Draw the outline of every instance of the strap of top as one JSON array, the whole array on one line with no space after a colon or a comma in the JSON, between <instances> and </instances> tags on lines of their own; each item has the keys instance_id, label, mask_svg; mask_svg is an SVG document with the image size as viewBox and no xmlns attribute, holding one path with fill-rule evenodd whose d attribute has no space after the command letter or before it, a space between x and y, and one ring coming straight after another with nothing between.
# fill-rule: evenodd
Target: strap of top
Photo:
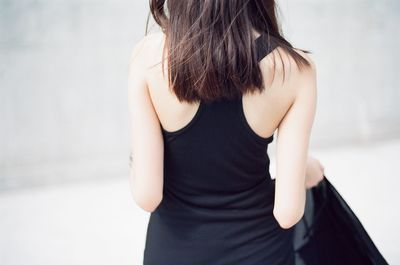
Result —
<instances>
[{"instance_id":1,"label":"strap of top","mask_svg":"<svg viewBox=\"0 0 400 265\"><path fill-rule=\"evenodd\" d=\"M262 32L260 36L255 39L255 44L257 52L257 61L259 62L266 56L274 49L278 46L278 45L274 37L270 35L266 32Z\"/></svg>"}]
</instances>

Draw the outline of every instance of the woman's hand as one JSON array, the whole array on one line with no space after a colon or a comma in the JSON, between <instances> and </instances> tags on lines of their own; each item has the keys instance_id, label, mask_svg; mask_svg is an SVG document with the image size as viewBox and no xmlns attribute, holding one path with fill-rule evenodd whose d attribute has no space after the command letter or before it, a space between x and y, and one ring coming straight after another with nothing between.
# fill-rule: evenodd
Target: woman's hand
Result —
<instances>
[{"instance_id":1,"label":"woman's hand","mask_svg":"<svg viewBox=\"0 0 400 265\"><path fill-rule=\"evenodd\" d=\"M313 157L309 156L307 161L306 172L306 188L311 188L317 185L324 177L324 168L320 162L320 161Z\"/></svg>"}]
</instances>

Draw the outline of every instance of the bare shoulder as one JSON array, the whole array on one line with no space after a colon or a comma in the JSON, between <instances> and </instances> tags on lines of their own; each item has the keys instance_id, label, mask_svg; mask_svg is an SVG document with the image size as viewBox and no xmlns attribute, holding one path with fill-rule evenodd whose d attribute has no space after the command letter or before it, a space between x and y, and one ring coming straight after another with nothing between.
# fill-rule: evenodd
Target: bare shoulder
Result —
<instances>
[{"instance_id":1,"label":"bare shoulder","mask_svg":"<svg viewBox=\"0 0 400 265\"><path fill-rule=\"evenodd\" d=\"M280 111L284 114L299 97L310 97L314 98L316 93L316 67L311 55L300 50L294 49L294 51L308 62L309 65L299 66L297 64L291 53L279 46L278 46L264 58L261 60L260 65L264 81L265 88L261 95L261 101L274 102L270 104L275 104Z\"/></svg>"},{"instance_id":2,"label":"bare shoulder","mask_svg":"<svg viewBox=\"0 0 400 265\"><path fill-rule=\"evenodd\" d=\"M294 55L289 53L289 52L281 47L276 47L268 56L268 60L269 68L274 68L278 74L286 74L290 77L298 78L302 75L307 75L313 72L315 72L316 68L315 63L311 55L304 52L298 49L293 49L298 55L304 59L303 62L298 63L299 59L295 60Z\"/></svg>"},{"instance_id":3,"label":"bare shoulder","mask_svg":"<svg viewBox=\"0 0 400 265\"><path fill-rule=\"evenodd\" d=\"M134 63L143 67L149 66L157 62L157 60L160 61L161 50L165 39L165 34L161 32L152 33L148 34L143 37L136 43L134 45L131 52L130 61L131 64Z\"/></svg>"},{"instance_id":4,"label":"bare shoulder","mask_svg":"<svg viewBox=\"0 0 400 265\"><path fill-rule=\"evenodd\" d=\"M142 38L136 43L133 46L129 60L128 73L129 91L134 92L140 91L148 88L149 69L153 66L157 64L157 58L160 62L160 59L156 57L158 52L157 47L159 47L163 37L162 33L154 33L146 35Z\"/></svg>"},{"instance_id":5,"label":"bare shoulder","mask_svg":"<svg viewBox=\"0 0 400 265\"><path fill-rule=\"evenodd\" d=\"M286 50L279 46L278 46L262 60L261 69L266 76L265 78L267 86L272 89L276 88L282 91L281 87L286 87L285 91L290 93L290 90L296 90L299 86L299 84L304 83L306 84L313 81L316 77L316 65L311 55L298 49L292 49L299 55L297 61L292 54ZM301 60L302 57L305 60Z\"/></svg>"},{"instance_id":6,"label":"bare shoulder","mask_svg":"<svg viewBox=\"0 0 400 265\"><path fill-rule=\"evenodd\" d=\"M295 79L298 84L297 88L301 89L302 86L308 88L306 89L311 89L315 90L316 88L317 68L314 60L310 54L297 49L292 49L298 54L305 59L305 61L309 64L302 67L295 67L294 77Z\"/></svg>"},{"instance_id":7,"label":"bare shoulder","mask_svg":"<svg viewBox=\"0 0 400 265\"><path fill-rule=\"evenodd\" d=\"M309 64L309 69L311 70L315 70L316 68L316 66L314 60L311 55L311 54L304 52L302 50L294 48L293 50L298 54L304 58Z\"/></svg>"}]
</instances>

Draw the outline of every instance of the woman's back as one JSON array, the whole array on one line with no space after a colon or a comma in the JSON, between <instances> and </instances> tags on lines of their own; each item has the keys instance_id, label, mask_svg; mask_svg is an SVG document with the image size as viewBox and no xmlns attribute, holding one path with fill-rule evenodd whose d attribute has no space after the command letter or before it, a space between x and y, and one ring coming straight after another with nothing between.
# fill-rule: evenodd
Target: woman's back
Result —
<instances>
[{"instance_id":1,"label":"woman's back","mask_svg":"<svg viewBox=\"0 0 400 265\"><path fill-rule=\"evenodd\" d=\"M144 74L147 81L149 94L160 123L163 145L163 163L162 200L152 212L149 220L144 257L144 264L182 265L225 264L294 264L293 241L293 228L283 229L274 217L275 186L269 172L269 158L267 152L268 145L273 141L275 131L295 99L296 91L291 84L293 76L289 76L283 86L279 78L282 72L278 63L273 81L271 76L272 62L271 57L275 56L279 49L274 46L268 47L264 33L255 40L266 87L262 93L251 94L232 100L222 99L209 103L201 101L197 104L180 103L169 90L168 83L162 76L162 69L160 64L162 47L164 38L162 34L154 34L143 41L141 55L147 58L146 63L149 67ZM160 188L155 184L155 191Z\"/></svg>"},{"instance_id":2,"label":"woman's back","mask_svg":"<svg viewBox=\"0 0 400 265\"><path fill-rule=\"evenodd\" d=\"M288 79L290 69L283 66L295 63L288 57L279 47L268 53L264 48L264 55L260 61L260 67L262 71L266 89L260 93L243 95L243 107L246 119L253 130L262 137L269 137L274 133L285 114L293 102L296 92L294 88L290 86L290 81L286 80L285 87L282 86L281 79L285 70ZM166 65L164 72L165 76L162 75L162 49L164 45L165 37L164 33L154 33L143 39L140 46L140 56L144 58L143 62L146 62L148 69L147 73L148 87L153 103L162 127L167 131L175 131L185 126L194 116L200 104L195 104L181 103L173 93L170 88L166 78L168 69ZM267 45L266 40L264 34L264 45ZM299 51L305 58L307 55ZM260 37L259 32L254 36ZM278 60L282 58L283 61Z\"/></svg>"}]
</instances>

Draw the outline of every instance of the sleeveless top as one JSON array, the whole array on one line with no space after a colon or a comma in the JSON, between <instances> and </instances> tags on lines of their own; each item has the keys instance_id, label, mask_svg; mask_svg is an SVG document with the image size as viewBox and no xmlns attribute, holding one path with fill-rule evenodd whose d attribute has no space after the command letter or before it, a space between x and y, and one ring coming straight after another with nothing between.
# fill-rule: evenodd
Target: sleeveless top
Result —
<instances>
[{"instance_id":1,"label":"sleeveless top","mask_svg":"<svg viewBox=\"0 0 400 265\"><path fill-rule=\"evenodd\" d=\"M144 253L144 265L292 265L295 261L293 245L294 230L281 228L273 215L275 183L271 178L269 170L270 160L267 153L268 145L273 141L274 135L263 137L254 132L244 117L242 98L235 100L221 100L210 103L201 102L193 119L181 129L171 132L162 129L164 141L164 183L163 198L160 204L149 216ZM259 61L277 46L274 42L267 43L268 36L264 32L255 41Z\"/></svg>"}]
</instances>

